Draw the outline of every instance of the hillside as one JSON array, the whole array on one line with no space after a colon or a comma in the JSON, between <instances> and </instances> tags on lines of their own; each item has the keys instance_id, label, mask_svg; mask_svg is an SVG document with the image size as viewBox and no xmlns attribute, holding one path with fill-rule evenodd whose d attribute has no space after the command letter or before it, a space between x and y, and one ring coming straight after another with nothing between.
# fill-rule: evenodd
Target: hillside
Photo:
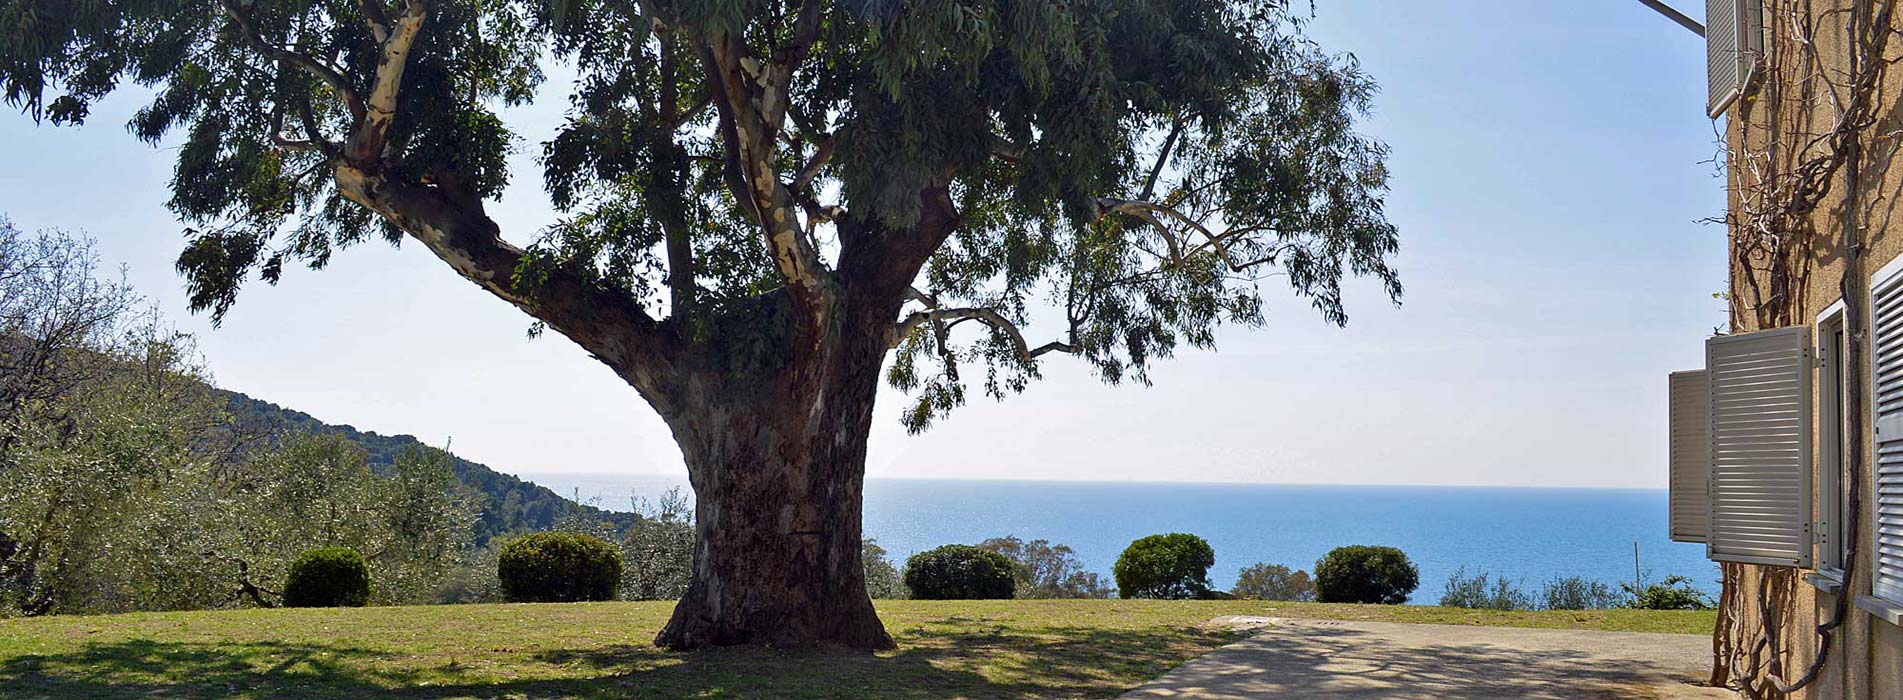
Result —
<instances>
[{"instance_id":1,"label":"hillside","mask_svg":"<svg viewBox=\"0 0 1903 700\"><path fill-rule=\"evenodd\" d=\"M612 522L620 526L631 524L638 516L578 504L545 487L497 471L486 465L454 456L453 471L461 481L483 496L481 515L475 526L475 540L480 545L495 536L549 529L562 517L577 513ZM250 430L275 434L299 433L340 435L365 449L372 469L384 474L391 469L397 456L407 448L430 447L411 435L387 435L359 430L347 424L329 424L307 414L237 392L226 391L235 422Z\"/></svg>"}]
</instances>

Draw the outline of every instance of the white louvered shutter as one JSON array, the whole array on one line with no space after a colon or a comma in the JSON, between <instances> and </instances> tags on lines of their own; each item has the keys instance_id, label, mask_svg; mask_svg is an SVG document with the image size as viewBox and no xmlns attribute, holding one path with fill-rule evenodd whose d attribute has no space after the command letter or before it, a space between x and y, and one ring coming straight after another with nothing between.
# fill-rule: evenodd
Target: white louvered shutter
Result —
<instances>
[{"instance_id":1,"label":"white louvered shutter","mask_svg":"<svg viewBox=\"0 0 1903 700\"><path fill-rule=\"evenodd\" d=\"M1710 448L1708 557L1716 561L1803 567L1809 565L1811 376L1812 354L1808 327L1786 328L1718 337L1707 340L1707 376L1710 400Z\"/></svg>"},{"instance_id":2,"label":"white louvered shutter","mask_svg":"<svg viewBox=\"0 0 1903 700\"><path fill-rule=\"evenodd\" d=\"M1873 349L1872 365L1874 411L1876 418L1875 450L1876 454L1875 499L1875 559L1873 589L1877 596L1893 601L1903 601L1903 274L1879 283L1872 291Z\"/></svg>"},{"instance_id":3,"label":"white louvered shutter","mask_svg":"<svg viewBox=\"0 0 1903 700\"><path fill-rule=\"evenodd\" d=\"M1671 540L1682 542L1706 542L1708 517L1707 481L1710 464L1709 402L1707 376L1704 370L1673 372L1669 377L1669 526Z\"/></svg>"},{"instance_id":4,"label":"white louvered shutter","mask_svg":"<svg viewBox=\"0 0 1903 700\"><path fill-rule=\"evenodd\" d=\"M1709 91L1708 96L1708 116L1715 118L1724 113L1750 78L1750 71L1762 49L1763 34L1761 0L1707 0L1706 31Z\"/></svg>"}]
</instances>

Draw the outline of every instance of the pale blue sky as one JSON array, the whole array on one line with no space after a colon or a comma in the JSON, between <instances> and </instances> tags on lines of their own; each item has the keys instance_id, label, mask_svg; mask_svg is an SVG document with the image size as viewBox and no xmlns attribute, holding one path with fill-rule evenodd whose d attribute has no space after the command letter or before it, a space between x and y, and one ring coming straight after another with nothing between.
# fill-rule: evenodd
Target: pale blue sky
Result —
<instances>
[{"instance_id":1,"label":"pale blue sky","mask_svg":"<svg viewBox=\"0 0 1903 700\"><path fill-rule=\"evenodd\" d=\"M882 395L868 466L871 476L1418 484L1660 487L1665 483L1664 375L1702 362L1702 339L1723 322L1724 231L1697 220L1723 212L1723 187L1711 164L1717 136L1703 112L1703 41L1631 0L1320 0L1312 33L1333 50L1353 51L1383 86L1369 130L1393 147L1390 216L1401 232L1405 306L1395 310L1366 284L1351 291L1347 329L1328 327L1301 301L1272 298L1269 329L1225 333L1217 353L1187 352L1153 371L1156 387L1103 387L1061 356L1045 362L1047 380L1001 405L980 398L920 437L898 428L896 395ZM666 429L629 388L560 336L526 339L527 318L456 277L419 247L366 244L340 253L324 272L290 271L281 286L249 286L220 330L189 314L172 263L181 247L180 227L164 208L173 153L140 144L122 128L140 99L124 94L99 107L83 128L34 127L24 116L0 113L0 210L22 228L59 227L95 235L108 264L126 264L132 282L195 333L221 385L359 428L418 436L500 469L529 476L551 472L684 473ZM509 238L524 243L553 219L532 158L565 105L559 80L539 106L508 115L524 137L514 187L492 209Z\"/></svg>"}]
</instances>

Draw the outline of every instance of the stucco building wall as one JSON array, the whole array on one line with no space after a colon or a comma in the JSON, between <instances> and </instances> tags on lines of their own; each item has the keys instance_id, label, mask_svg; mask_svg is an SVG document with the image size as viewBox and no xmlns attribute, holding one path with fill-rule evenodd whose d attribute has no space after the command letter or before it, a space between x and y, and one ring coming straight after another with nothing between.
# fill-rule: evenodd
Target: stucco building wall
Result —
<instances>
[{"instance_id":1,"label":"stucco building wall","mask_svg":"<svg viewBox=\"0 0 1903 700\"><path fill-rule=\"evenodd\" d=\"M1853 2L1864 1L1864 12L1875 6L1870 0L1764 0L1764 18L1769 34L1757 77L1725 114L1731 245L1731 318L1734 332L1762 330L1761 310L1754 307L1746 276L1763 273L1739 262L1739 220L1749 217L1755 193L1763 191L1763 173L1789 170L1817 152L1800 148L1835 123L1837 109L1817 71L1847 73L1851 46L1846 30ZM1806 219L1814 243L1788 306L1790 323L1813 325L1819 314L1844 297L1840 287L1848 267L1845 234L1862 247L1858 288L1867 310L1870 276L1903 254L1903 235L1893 235L1903 224L1903 168L1890 168L1903 133L1903 65L1890 68L1877 93L1878 125L1862 133L1864 146L1853 184L1849 167L1837 171L1829 194ZM1780 675L1791 679L1801 674L1818 652L1817 624L1834 616L1838 596L1870 595L1873 565L1875 508L1869 361L1871 357L1867 327L1863 337L1849 340L1862 346L1864 359L1855 376L1865 389L1865 405L1849 408L1862 413L1861 455L1855 469L1862 488L1854 570L1840 593L1828 593L1804 578L1812 571L1736 564L1725 598L1737 622L1728 635L1734 648L1749 650L1761 634L1760 595L1770 590L1777 604L1770 620L1780 644L1788 649ZM1824 700L1903 700L1903 628L1857 607L1852 600L1819 679L1791 697ZM1808 49L1793 36L1798 13L1806 13L1815 30ZM1903 57L1903 36L1889 41L1888 59ZM1822 501L1813 503L1813 513L1822 512ZM1817 499L1835 498L1835 494L1816 494ZM1820 453L1812 465L1825 464Z\"/></svg>"}]
</instances>

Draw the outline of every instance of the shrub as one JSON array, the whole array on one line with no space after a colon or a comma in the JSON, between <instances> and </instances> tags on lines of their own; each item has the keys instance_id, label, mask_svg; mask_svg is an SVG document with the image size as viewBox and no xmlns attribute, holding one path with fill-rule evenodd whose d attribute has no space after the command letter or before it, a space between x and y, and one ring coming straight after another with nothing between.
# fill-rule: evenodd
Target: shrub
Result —
<instances>
[{"instance_id":1,"label":"shrub","mask_svg":"<svg viewBox=\"0 0 1903 700\"><path fill-rule=\"evenodd\" d=\"M1579 577L1564 577L1547 582L1543 589L1543 607L1552 610L1582 610L1627 607L1625 597L1604 583Z\"/></svg>"},{"instance_id":2,"label":"shrub","mask_svg":"<svg viewBox=\"0 0 1903 700\"><path fill-rule=\"evenodd\" d=\"M904 581L913 598L931 600L1004 599L1013 598L1015 591L1015 582L1011 562L1002 555L968 545L947 545L914 555L907 560Z\"/></svg>"},{"instance_id":3,"label":"shrub","mask_svg":"<svg viewBox=\"0 0 1903 700\"><path fill-rule=\"evenodd\" d=\"M498 561L498 574L504 598L511 602L566 602L611 600L615 598L623 567L619 553L612 544L597 537L571 532L539 532L516 538L505 545Z\"/></svg>"},{"instance_id":4,"label":"shrub","mask_svg":"<svg viewBox=\"0 0 1903 700\"><path fill-rule=\"evenodd\" d=\"M1464 565L1450 576L1439 604L1448 607L1501 610L1527 610L1533 608L1533 600L1516 583L1503 577L1493 578L1485 570L1472 577L1466 576Z\"/></svg>"},{"instance_id":5,"label":"shrub","mask_svg":"<svg viewBox=\"0 0 1903 700\"><path fill-rule=\"evenodd\" d=\"M1633 584L1621 584L1622 589L1630 596L1629 604L1632 608L1654 610L1706 610L1712 607L1711 601L1701 592L1692 586L1690 578L1674 575L1666 577L1662 582L1635 588Z\"/></svg>"},{"instance_id":6,"label":"shrub","mask_svg":"<svg viewBox=\"0 0 1903 700\"><path fill-rule=\"evenodd\" d=\"M1205 540L1194 535L1182 533L1147 536L1132 542L1120 556L1112 569L1122 598L1194 599L1210 588L1206 573L1215 560L1213 550Z\"/></svg>"},{"instance_id":7,"label":"shrub","mask_svg":"<svg viewBox=\"0 0 1903 700\"><path fill-rule=\"evenodd\" d=\"M1238 598L1305 602L1314 600L1315 590L1312 579L1306 571L1299 570L1291 571L1286 565L1259 563L1240 570L1233 592Z\"/></svg>"},{"instance_id":8,"label":"shrub","mask_svg":"<svg viewBox=\"0 0 1903 700\"><path fill-rule=\"evenodd\" d=\"M1315 578L1317 599L1321 602L1388 604L1402 604L1418 585L1418 569L1401 550L1390 547L1355 545L1335 548L1316 563Z\"/></svg>"},{"instance_id":9,"label":"shrub","mask_svg":"<svg viewBox=\"0 0 1903 700\"><path fill-rule=\"evenodd\" d=\"M298 556L289 567L283 594L283 604L288 607L361 607L367 603L370 595L370 580L367 566L361 554L350 548L332 546L306 551Z\"/></svg>"}]
</instances>

